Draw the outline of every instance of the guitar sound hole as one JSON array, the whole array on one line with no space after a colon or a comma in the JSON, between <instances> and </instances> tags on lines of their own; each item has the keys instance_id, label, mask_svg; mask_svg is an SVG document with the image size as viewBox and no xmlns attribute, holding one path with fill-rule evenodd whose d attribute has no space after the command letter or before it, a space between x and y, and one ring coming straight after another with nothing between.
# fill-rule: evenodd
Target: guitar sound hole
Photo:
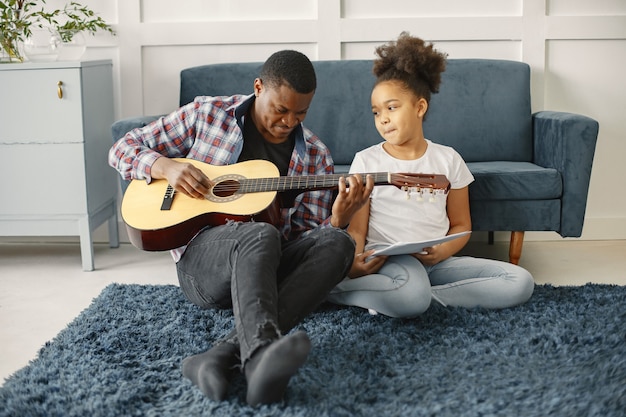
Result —
<instances>
[{"instance_id":1,"label":"guitar sound hole","mask_svg":"<svg viewBox=\"0 0 626 417\"><path fill-rule=\"evenodd\" d=\"M236 193L239 189L240 185L238 181L232 180L226 180L216 184L213 188L212 191L215 196L222 198L226 198L231 196Z\"/></svg>"}]
</instances>

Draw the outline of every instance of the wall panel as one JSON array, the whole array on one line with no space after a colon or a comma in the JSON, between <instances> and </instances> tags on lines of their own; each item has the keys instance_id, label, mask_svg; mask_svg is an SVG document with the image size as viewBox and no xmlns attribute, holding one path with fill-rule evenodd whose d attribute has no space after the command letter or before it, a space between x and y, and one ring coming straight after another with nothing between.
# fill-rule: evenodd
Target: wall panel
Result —
<instances>
[{"instance_id":1,"label":"wall panel","mask_svg":"<svg viewBox=\"0 0 626 417\"><path fill-rule=\"evenodd\" d=\"M262 62L275 51L283 49L296 49L306 54L310 59L314 59L316 46L311 44L239 44L235 45L198 45L176 46L152 46L144 47L142 51L143 72L144 114L151 115L156 115L170 112L176 109L179 103L179 93L180 87L179 76L182 69L206 64L232 62ZM253 92L253 80L251 78L248 91L232 92L237 93L248 94ZM157 66L160 71L153 71Z\"/></svg>"},{"instance_id":2,"label":"wall panel","mask_svg":"<svg viewBox=\"0 0 626 417\"><path fill-rule=\"evenodd\" d=\"M348 19L357 18L386 18L409 17L474 16L520 16L522 9L522 0L475 0L471 1L461 0L441 0L437 1L427 0L386 0L383 5L379 0L343 0L343 17Z\"/></svg>"},{"instance_id":3,"label":"wall panel","mask_svg":"<svg viewBox=\"0 0 626 417\"><path fill-rule=\"evenodd\" d=\"M433 41L425 39L430 42L433 42L437 50L447 53L450 59L467 58L504 59L519 61L521 60L521 41L482 41L478 40L470 41ZM342 55L344 59L371 59L375 58L374 49L383 42L346 42L342 48Z\"/></svg>"},{"instance_id":4,"label":"wall panel","mask_svg":"<svg viewBox=\"0 0 626 417\"><path fill-rule=\"evenodd\" d=\"M622 0L596 0L592 1L586 0L548 0L547 14L553 16L597 16L626 15L626 1Z\"/></svg>"},{"instance_id":5,"label":"wall panel","mask_svg":"<svg viewBox=\"0 0 626 417\"><path fill-rule=\"evenodd\" d=\"M241 26L242 21L274 20L278 18L284 20L315 19L317 15L317 2L313 0L298 0L296 8L292 0L264 0L260 2L252 0L179 0L175 2L168 0L141 0L142 21L147 23L152 22L164 22L225 21L238 22L237 27Z\"/></svg>"},{"instance_id":6,"label":"wall panel","mask_svg":"<svg viewBox=\"0 0 626 417\"><path fill-rule=\"evenodd\" d=\"M548 42L548 51L546 85L546 108L555 109L588 115L600 122L600 132L594 162L594 168L589 196L588 211L591 216L602 218L617 218L625 216L626 194L621 191L626 173L626 165L623 160L626 155L626 83L624 79L624 66L609 65L610 62L626 62L626 40L554 40Z\"/></svg>"}]
</instances>

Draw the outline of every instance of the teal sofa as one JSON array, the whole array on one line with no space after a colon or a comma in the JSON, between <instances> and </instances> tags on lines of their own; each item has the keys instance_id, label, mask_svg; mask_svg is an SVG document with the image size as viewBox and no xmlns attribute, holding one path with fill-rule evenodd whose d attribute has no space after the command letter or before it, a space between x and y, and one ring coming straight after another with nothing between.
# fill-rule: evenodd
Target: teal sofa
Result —
<instances>
[{"instance_id":1,"label":"teal sofa","mask_svg":"<svg viewBox=\"0 0 626 417\"><path fill-rule=\"evenodd\" d=\"M554 231L565 237L579 237L582 232L591 171L599 126L595 120L582 115L552 111L531 112L530 87L530 67L522 62L480 59L449 59L438 94L433 95L424 125L425 136L433 141L454 147L462 155L476 179L469 189L473 231L488 231L492 241L494 231L511 231L509 261L517 264L521 255L524 231ZM336 165L336 172L347 172L355 152L382 141L375 128L370 103L370 95L374 82L371 60L314 61L319 85L304 124L315 132L329 147ZM190 102L198 95L229 95L237 93L252 93L253 81L259 72L261 63L230 63L207 65L185 69L180 74L180 106ZM144 116L117 121L112 127L112 137L116 140L132 129L145 126L158 116Z\"/></svg>"}]
</instances>

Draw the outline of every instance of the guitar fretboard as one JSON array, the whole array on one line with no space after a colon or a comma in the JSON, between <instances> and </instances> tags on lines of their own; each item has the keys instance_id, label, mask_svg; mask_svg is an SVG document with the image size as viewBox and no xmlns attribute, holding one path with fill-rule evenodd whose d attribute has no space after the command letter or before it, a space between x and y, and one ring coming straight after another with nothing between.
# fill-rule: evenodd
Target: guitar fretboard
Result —
<instances>
[{"instance_id":1,"label":"guitar fretboard","mask_svg":"<svg viewBox=\"0 0 626 417\"><path fill-rule=\"evenodd\" d=\"M239 193L249 193L274 191L279 192L293 190L307 190L330 189L337 187L341 177L347 178L348 174L331 174L327 175L315 175L293 176L288 176L268 178L256 178L239 180ZM375 184L389 184L390 174L385 172L373 173L360 174L365 182L366 175L370 175L373 177Z\"/></svg>"}]
</instances>

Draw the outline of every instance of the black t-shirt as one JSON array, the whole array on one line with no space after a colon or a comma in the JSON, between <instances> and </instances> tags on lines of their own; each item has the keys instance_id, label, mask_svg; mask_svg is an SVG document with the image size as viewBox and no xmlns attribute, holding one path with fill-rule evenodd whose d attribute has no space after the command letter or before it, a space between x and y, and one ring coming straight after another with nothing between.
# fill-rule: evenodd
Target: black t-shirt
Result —
<instances>
[{"instance_id":1,"label":"black t-shirt","mask_svg":"<svg viewBox=\"0 0 626 417\"><path fill-rule=\"evenodd\" d=\"M243 147L241 155L239 157L238 162L250 160L261 159L270 161L278 167L281 176L286 176L287 174L295 142L294 133L290 134L289 139L283 143L277 144L273 144L264 139L264 138L256 127L250 116L245 118L243 136Z\"/></svg>"}]
</instances>

